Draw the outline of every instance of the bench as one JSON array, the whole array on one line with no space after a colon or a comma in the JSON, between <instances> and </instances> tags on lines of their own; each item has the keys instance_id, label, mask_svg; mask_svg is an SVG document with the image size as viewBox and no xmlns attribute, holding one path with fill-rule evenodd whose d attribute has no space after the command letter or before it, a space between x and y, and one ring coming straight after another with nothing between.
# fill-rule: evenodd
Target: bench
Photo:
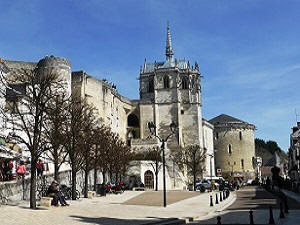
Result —
<instances>
[{"instance_id":1,"label":"bench","mask_svg":"<svg viewBox=\"0 0 300 225\"><path fill-rule=\"evenodd\" d=\"M94 191L88 191L88 198L91 199L95 197L96 197L96 192Z\"/></svg>"},{"instance_id":2,"label":"bench","mask_svg":"<svg viewBox=\"0 0 300 225\"><path fill-rule=\"evenodd\" d=\"M135 187L134 186L133 191L145 191L145 188L143 187Z\"/></svg>"},{"instance_id":3,"label":"bench","mask_svg":"<svg viewBox=\"0 0 300 225\"><path fill-rule=\"evenodd\" d=\"M41 197L40 204L40 206L49 207L51 206L51 204L53 197Z\"/></svg>"}]
</instances>

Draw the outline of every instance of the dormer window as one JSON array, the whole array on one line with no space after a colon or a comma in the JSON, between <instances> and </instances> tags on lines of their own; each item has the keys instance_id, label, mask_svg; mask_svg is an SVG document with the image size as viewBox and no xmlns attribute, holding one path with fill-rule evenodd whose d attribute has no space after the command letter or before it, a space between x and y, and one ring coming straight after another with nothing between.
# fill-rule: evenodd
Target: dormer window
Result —
<instances>
[{"instance_id":1,"label":"dormer window","mask_svg":"<svg viewBox=\"0 0 300 225\"><path fill-rule=\"evenodd\" d=\"M169 81L170 83L169 78L166 74L166 76L164 76L163 80L164 84L164 88L169 88Z\"/></svg>"}]
</instances>

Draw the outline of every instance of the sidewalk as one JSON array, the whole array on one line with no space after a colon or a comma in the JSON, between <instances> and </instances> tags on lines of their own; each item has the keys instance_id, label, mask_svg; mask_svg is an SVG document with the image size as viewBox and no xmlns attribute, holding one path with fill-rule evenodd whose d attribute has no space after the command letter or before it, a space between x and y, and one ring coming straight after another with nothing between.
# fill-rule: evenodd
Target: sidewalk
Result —
<instances>
[{"instance_id":1,"label":"sidewalk","mask_svg":"<svg viewBox=\"0 0 300 225\"><path fill-rule=\"evenodd\" d=\"M291 191L289 191L285 189L281 189L281 190L284 194L290 198L291 198L300 203L300 194L295 193Z\"/></svg>"},{"instance_id":2,"label":"sidewalk","mask_svg":"<svg viewBox=\"0 0 300 225\"><path fill-rule=\"evenodd\" d=\"M69 207L58 207L42 208L38 210L31 210L28 206L28 202L23 203L18 206L1 206L1 224L6 224L17 225L24 224L41 225L39 224L48 225L85 224L91 224L114 225L125 224L138 225L157 222L164 219L177 218L184 218L188 217L197 218L203 217L214 213L232 203L235 199L235 194L231 193L230 197L217 206L209 207L209 199L210 193L202 193L197 196L190 198L168 205L166 208L158 206L128 205L122 203L145 192L138 192L128 191L121 195L109 195L106 197L97 197L93 199L81 199L78 201L71 201ZM215 196L214 191L212 196Z\"/></svg>"}]
</instances>

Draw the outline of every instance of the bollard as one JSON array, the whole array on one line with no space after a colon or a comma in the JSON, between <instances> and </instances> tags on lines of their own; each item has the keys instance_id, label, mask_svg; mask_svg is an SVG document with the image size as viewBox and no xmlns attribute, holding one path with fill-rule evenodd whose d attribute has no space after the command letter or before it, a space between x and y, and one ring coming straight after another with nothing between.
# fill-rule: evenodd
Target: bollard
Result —
<instances>
[{"instance_id":1,"label":"bollard","mask_svg":"<svg viewBox=\"0 0 300 225\"><path fill-rule=\"evenodd\" d=\"M285 207L284 212L285 213L289 214L287 213L289 213L288 209L289 210L287 198L285 195L284 202L284 207L285 205L284 209Z\"/></svg>"},{"instance_id":2,"label":"bollard","mask_svg":"<svg viewBox=\"0 0 300 225\"><path fill-rule=\"evenodd\" d=\"M218 196L216 192L216 199L215 204L219 204L218 200Z\"/></svg>"},{"instance_id":3,"label":"bollard","mask_svg":"<svg viewBox=\"0 0 300 225\"><path fill-rule=\"evenodd\" d=\"M280 204L280 214L279 218L285 218L283 211L283 205L281 201Z\"/></svg>"},{"instance_id":4,"label":"bollard","mask_svg":"<svg viewBox=\"0 0 300 225\"><path fill-rule=\"evenodd\" d=\"M224 201L222 199L222 192L220 192L220 202Z\"/></svg>"},{"instance_id":5,"label":"bollard","mask_svg":"<svg viewBox=\"0 0 300 225\"><path fill-rule=\"evenodd\" d=\"M217 218L217 225L222 225L221 222L221 217L219 215Z\"/></svg>"},{"instance_id":6,"label":"bollard","mask_svg":"<svg viewBox=\"0 0 300 225\"><path fill-rule=\"evenodd\" d=\"M272 207L271 205L269 208L269 224L275 224L273 216Z\"/></svg>"},{"instance_id":7,"label":"bollard","mask_svg":"<svg viewBox=\"0 0 300 225\"><path fill-rule=\"evenodd\" d=\"M253 214L253 212L251 208L249 212L250 225L254 225Z\"/></svg>"},{"instance_id":8,"label":"bollard","mask_svg":"<svg viewBox=\"0 0 300 225\"><path fill-rule=\"evenodd\" d=\"M213 199L211 194L210 196L210 205L212 208L213 204Z\"/></svg>"}]
</instances>

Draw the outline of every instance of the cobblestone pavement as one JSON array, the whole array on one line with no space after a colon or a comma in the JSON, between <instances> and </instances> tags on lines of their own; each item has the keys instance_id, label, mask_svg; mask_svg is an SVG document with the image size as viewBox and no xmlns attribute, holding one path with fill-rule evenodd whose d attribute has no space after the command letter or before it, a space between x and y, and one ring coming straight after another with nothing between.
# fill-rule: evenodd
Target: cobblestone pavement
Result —
<instances>
[{"instance_id":1,"label":"cobblestone pavement","mask_svg":"<svg viewBox=\"0 0 300 225\"><path fill-rule=\"evenodd\" d=\"M229 207L225 210L221 212L216 213L213 217L194 222L193 224L217 224L217 216L221 216L222 224L249 224L249 210L252 209L253 210L254 224L269 224L269 206L272 206L273 210L273 216L276 224L291 224L295 225L300 224L300 204L292 199L288 199L288 203L290 210L289 214L286 214L285 219L279 219L279 205L281 200L276 196L266 191L262 188L257 186L249 186L237 191L237 200Z\"/></svg>"},{"instance_id":2,"label":"cobblestone pavement","mask_svg":"<svg viewBox=\"0 0 300 225\"><path fill-rule=\"evenodd\" d=\"M148 192L153 193L152 197L146 192L140 192L128 191L120 195L109 195L106 197L98 197L91 199L81 199L77 201L70 201L70 207L59 207L41 208L37 210L31 210L28 206L28 202L22 202L16 206L0 206L0 225L7 225L66 225L70 224L75 225L90 224L113 225L127 224L134 225L160 221L164 219L187 217L193 217L207 215L213 211L219 209L234 200L234 194L227 200L217 206L209 207L209 193L190 192L180 191L176 192L176 198L178 201L168 205L166 208L159 206L131 205L123 204L127 201L140 195L143 196L143 193L147 193L142 199L147 195L147 199L157 198L163 199L154 192Z\"/></svg>"}]
</instances>

